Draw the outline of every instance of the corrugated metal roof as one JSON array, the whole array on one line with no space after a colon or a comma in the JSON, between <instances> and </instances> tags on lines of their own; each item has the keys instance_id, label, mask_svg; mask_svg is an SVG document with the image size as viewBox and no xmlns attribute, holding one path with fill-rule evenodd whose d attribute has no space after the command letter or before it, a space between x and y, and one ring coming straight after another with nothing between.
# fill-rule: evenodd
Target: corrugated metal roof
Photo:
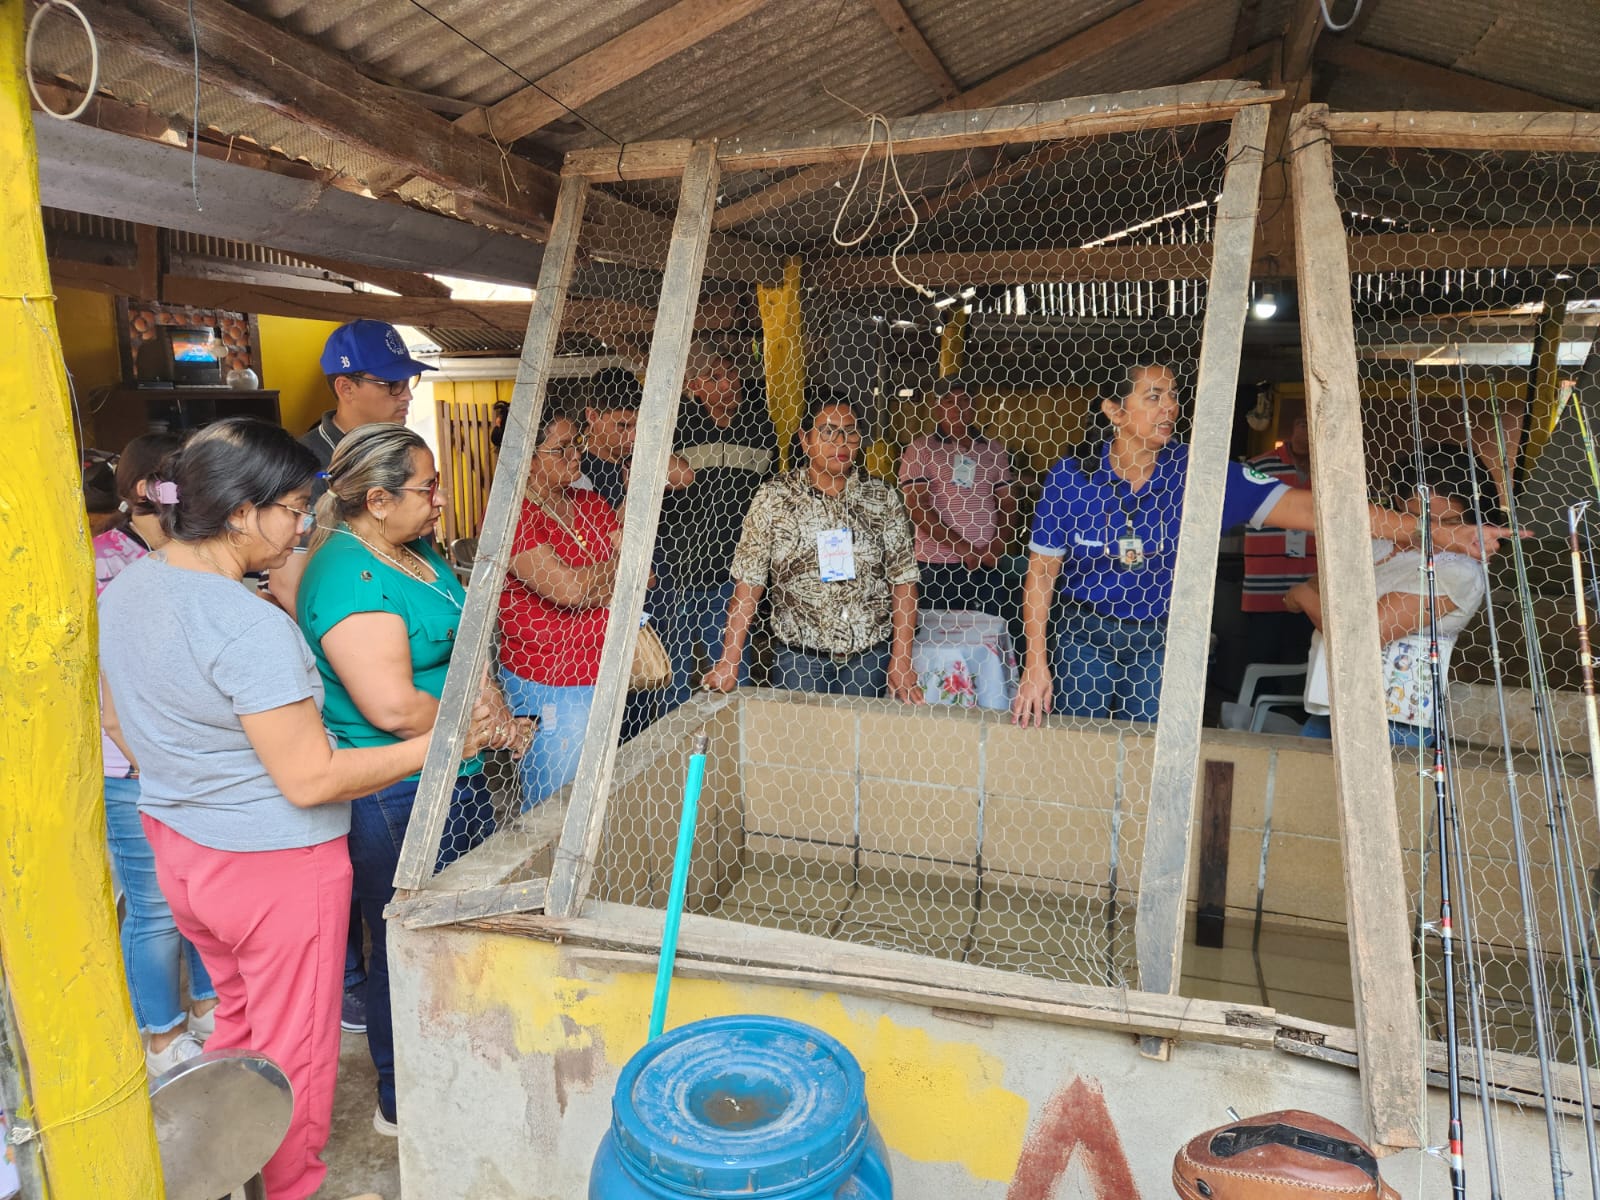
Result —
<instances>
[{"instance_id":1,"label":"corrugated metal roof","mask_svg":"<svg viewBox=\"0 0 1600 1200\"><path fill-rule=\"evenodd\" d=\"M1455 68L1480 77L1588 107L1600 105L1600 6L1592 0L1540 0L1536 3L1517 3L1504 0L1450 0L1446 3L1379 4L1362 40L1374 47Z\"/></svg>"},{"instance_id":2,"label":"corrugated metal roof","mask_svg":"<svg viewBox=\"0 0 1600 1200\"><path fill-rule=\"evenodd\" d=\"M564 119L532 139L546 151L666 137L722 136L759 129L815 129L860 119L857 108L902 115L935 106L940 94L897 44L868 0L771 0L758 10L582 107L590 126ZM241 8L282 25L386 82L474 103L492 103L527 86L522 76L537 78L668 7L673 0L234 0ZM1592 107L1600 107L1600 6L1589 0L1366 0L1375 6L1361 36L1363 43ZM1135 0L904 0L926 39L962 86L971 87L1129 6ZM1015 97L1020 101L1158 86L1191 78L1229 56L1242 0L1214 0L1186 17ZM386 165L296 121L206 85L200 103L202 125L365 182ZM188 73L152 65L144 56L110 42L102 47L102 86L109 94L187 124L194 82ZM1440 101L1398 78L1376 80L1332 72L1328 99L1342 107L1432 106ZM37 62L41 72L82 80L86 68L80 31L65 19L45 22ZM1249 39L1258 42L1280 35L1296 0L1258 0ZM929 156L915 165L912 186L935 186L966 168L966 161ZM403 193L415 201L449 212L451 198L430 185L413 182ZM632 191L668 210L675 186L651 184ZM758 181L728 181L730 193Z\"/></svg>"}]
</instances>

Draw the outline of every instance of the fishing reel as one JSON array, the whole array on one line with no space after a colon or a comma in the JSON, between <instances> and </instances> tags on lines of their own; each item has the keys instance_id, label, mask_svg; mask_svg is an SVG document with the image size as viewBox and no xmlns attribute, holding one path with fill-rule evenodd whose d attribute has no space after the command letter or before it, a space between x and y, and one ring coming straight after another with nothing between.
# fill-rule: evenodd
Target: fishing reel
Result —
<instances>
[{"instance_id":1,"label":"fishing reel","mask_svg":"<svg viewBox=\"0 0 1600 1200\"><path fill-rule=\"evenodd\" d=\"M1173 1185L1181 1200L1309 1200L1334 1194L1354 1200L1399 1200L1399 1194L1382 1181L1374 1153L1347 1128L1303 1110L1283 1110L1235 1121L1195 1137L1176 1154L1173 1170Z\"/></svg>"}]
</instances>

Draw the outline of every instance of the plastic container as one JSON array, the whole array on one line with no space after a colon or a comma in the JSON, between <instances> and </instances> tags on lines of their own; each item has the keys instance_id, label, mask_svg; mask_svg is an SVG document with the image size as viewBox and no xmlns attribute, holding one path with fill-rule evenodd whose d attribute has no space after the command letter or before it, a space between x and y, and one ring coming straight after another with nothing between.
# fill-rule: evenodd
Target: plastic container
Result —
<instances>
[{"instance_id":1,"label":"plastic container","mask_svg":"<svg viewBox=\"0 0 1600 1200\"><path fill-rule=\"evenodd\" d=\"M868 1115L863 1072L849 1051L835 1039L811 1027L778 1017L738 1016L704 1020L677 1029L646 1045L622 1070L613 1097L613 1121L596 1154L589 1183L589 1200L678 1200L683 1197L781 1198L785 1200L891 1200L893 1192L886 1150Z\"/></svg>"}]
</instances>

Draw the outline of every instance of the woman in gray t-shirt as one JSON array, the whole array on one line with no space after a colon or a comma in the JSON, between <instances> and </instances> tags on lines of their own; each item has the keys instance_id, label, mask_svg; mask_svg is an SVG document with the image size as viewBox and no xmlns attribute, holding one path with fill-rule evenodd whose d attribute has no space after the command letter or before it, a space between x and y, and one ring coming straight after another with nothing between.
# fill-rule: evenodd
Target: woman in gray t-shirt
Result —
<instances>
[{"instance_id":1,"label":"woman in gray t-shirt","mask_svg":"<svg viewBox=\"0 0 1600 1200\"><path fill-rule=\"evenodd\" d=\"M308 527L315 459L284 430L247 419L231 419L204 428L167 462L165 477L146 486L171 540L164 549L125 568L101 600L101 653L107 700L141 769L140 818L155 855L158 880L181 932L197 946L219 995L211 1050L244 1049L266 1054L286 1072L294 1088L294 1112L285 1140L262 1173L273 1200L299 1200L315 1192L327 1170L319 1155L329 1133L338 1057L339 1017L351 883L348 851L349 801L416 773L424 763L427 733L384 747L335 750L321 722L322 687L312 658L293 620L242 582L246 574L280 565ZM466 753L477 752L488 710L481 709L467 740Z\"/></svg>"}]
</instances>

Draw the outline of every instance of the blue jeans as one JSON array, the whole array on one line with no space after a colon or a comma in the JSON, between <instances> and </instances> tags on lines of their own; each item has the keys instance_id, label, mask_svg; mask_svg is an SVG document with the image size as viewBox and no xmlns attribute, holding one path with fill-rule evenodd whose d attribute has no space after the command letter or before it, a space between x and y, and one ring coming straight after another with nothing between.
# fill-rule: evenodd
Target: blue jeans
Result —
<instances>
[{"instance_id":1,"label":"blue jeans","mask_svg":"<svg viewBox=\"0 0 1600 1200\"><path fill-rule=\"evenodd\" d=\"M403 781L352 802L349 853L353 873L352 892L372 938L367 968L367 1036L369 1051L378 1075L379 1107L387 1119L395 1120L394 1048L384 912L394 893L393 881L417 791L417 780ZM494 829L492 792L482 774L458 778L435 867L439 870L484 840Z\"/></svg>"},{"instance_id":2,"label":"blue jeans","mask_svg":"<svg viewBox=\"0 0 1600 1200\"><path fill-rule=\"evenodd\" d=\"M1397 747L1431 748L1434 743L1432 733L1417 726L1391 721L1389 725L1390 744ZM1325 740L1331 739L1331 722L1329 716L1312 714L1300 729L1300 736Z\"/></svg>"},{"instance_id":3,"label":"blue jeans","mask_svg":"<svg viewBox=\"0 0 1600 1200\"><path fill-rule=\"evenodd\" d=\"M882 697L886 692L889 647L887 643L844 659L784 645L778 645L775 658L774 685L785 689L848 696Z\"/></svg>"},{"instance_id":4,"label":"blue jeans","mask_svg":"<svg viewBox=\"0 0 1600 1200\"><path fill-rule=\"evenodd\" d=\"M136 779L104 778L106 820L112 869L126 900L126 914L120 932L121 948L134 1014L141 1032L164 1033L179 1027L188 1018L180 990L180 956L188 964L190 1000L197 1002L216 999L216 993L198 950L178 931L170 908L158 885L153 853L140 823L137 807L141 787Z\"/></svg>"},{"instance_id":5,"label":"blue jeans","mask_svg":"<svg viewBox=\"0 0 1600 1200\"><path fill-rule=\"evenodd\" d=\"M525 679L501 667L499 671L500 684L513 715L539 718L539 725L530 748L520 761L519 768L523 796L522 811L526 812L572 780L577 771L594 691L594 686L552 686Z\"/></svg>"},{"instance_id":6,"label":"blue jeans","mask_svg":"<svg viewBox=\"0 0 1600 1200\"><path fill-rule=\"evenodd\" d=\"M680 706L690 698L692 678L700 660L699 649L704 646L706 663L714 665L721 657L728 610L735 586L731 580L715 588L679 588L674 591L670 609L661 624L660 631L665 649L672 663L673 679L661 708L664 713ZM751 647L747 640L737 682L742 686L749 683L751 663Z\"/></svg>"},{"instance_id":7,"label":"blue jeans","mask_svg":"<svg viewBox=\"0 0 1600 1200\"><path fill-rule=\"evenodd\" d=\"M1126 620L1102 615L1086 607L1068 602L1058 604L1052 660L1054 679L1053 711L1064 715L1105 718L1113 716L1127 720L1153 722L1157 718L1165 649L1165 621Z\"/></svg>"}]
</instances>

